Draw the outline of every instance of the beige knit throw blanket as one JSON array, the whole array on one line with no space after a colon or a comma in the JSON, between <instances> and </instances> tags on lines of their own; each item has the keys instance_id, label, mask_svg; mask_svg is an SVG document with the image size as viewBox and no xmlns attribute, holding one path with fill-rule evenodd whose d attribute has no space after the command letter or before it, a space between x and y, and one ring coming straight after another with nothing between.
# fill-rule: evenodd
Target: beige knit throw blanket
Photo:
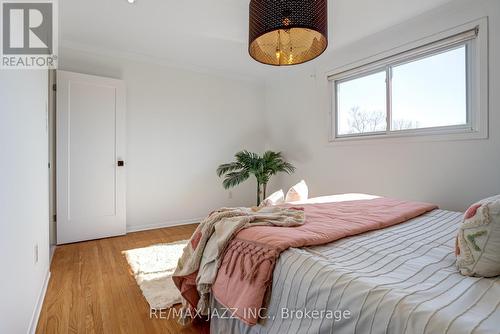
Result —
<instances>
[{"instance_id":1,"label":"beige knit throw blanket","mask_svg":"<svg viewBox=\"0 0 500 334\"><path fill-rule=\"evenodd\" d=\"M267 225L282 227L292 227L304 224L305 217L303 208L264 207L260 208L222 208L211 213L201 221L184 250L172 278L175 284L180 291L183 298L183 316L180 322L185 323L195 310L199 314L207 315L211 288L217 276L217 272L228 244L239 231L250 226Z\"/></svg>"}]
</instances>

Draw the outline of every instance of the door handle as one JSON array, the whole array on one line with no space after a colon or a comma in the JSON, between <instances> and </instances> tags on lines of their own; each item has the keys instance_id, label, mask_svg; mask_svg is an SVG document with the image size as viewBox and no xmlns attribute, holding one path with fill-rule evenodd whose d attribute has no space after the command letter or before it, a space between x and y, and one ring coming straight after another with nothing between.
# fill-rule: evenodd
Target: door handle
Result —
<instances>
[{"instance_id":1,"label":"door handle","mask_svg":"<svg viewBox=\"0 0 500 334\"><path fill-rule=\"evenodd\" d=\"M124 166L124 161L122 160L118 160L117 162L117 166L120 167Z\"/></svg>"}]
</instances>

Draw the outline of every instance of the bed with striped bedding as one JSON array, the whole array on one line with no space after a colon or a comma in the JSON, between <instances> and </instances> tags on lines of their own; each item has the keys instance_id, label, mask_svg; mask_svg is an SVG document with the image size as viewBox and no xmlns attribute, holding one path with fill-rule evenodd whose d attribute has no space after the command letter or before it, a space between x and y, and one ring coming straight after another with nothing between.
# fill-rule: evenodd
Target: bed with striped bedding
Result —
<instances>
[{"instance_id":1,"label":"bed with striped bedding","mask_svg":"<svg viewBox=\"0 0 500 334\"><path fill-rule=\"evenodd\" d=\"M292 248L282 253L275 267L272 287L266 315L257 325L251 327L238 320L230 317L231 311L225 310L212 299L212 307L219 316L213 316L211 322L211 333L417 333L500 333L500 280L496 278L474 278L460 275L455 265L454 245L457 228L462 219L462 213L439 210L433 211L395 226L343 239L326 245L304 248Z\"/></svg>"}]
</instances>

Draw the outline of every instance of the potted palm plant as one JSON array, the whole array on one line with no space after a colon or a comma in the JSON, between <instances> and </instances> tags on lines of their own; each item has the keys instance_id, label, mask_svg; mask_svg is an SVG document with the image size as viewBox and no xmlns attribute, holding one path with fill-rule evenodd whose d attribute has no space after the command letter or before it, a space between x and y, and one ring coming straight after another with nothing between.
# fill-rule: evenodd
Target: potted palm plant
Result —
<instances>
[{"instance_id":1,"label":"potted palm plant","mask_svg":"<svg viewBox=\"0 0 500 334\"><path fill-rule=\"evenodd\" d=\"M259 205L262 199L266 199L266 190L270 177L280 172L284 172L290 174L295 171L295 167L290 163L285 161L281 152L266 151L262 156L255 153L244 150L235 154L235 161L229 163L221 164L217 169L217 174L220 178L224 176L223 185L225 189L231 188L247 180L251 175L255 176L257 183L257 205Z\"/></svg>"}]
</instances>

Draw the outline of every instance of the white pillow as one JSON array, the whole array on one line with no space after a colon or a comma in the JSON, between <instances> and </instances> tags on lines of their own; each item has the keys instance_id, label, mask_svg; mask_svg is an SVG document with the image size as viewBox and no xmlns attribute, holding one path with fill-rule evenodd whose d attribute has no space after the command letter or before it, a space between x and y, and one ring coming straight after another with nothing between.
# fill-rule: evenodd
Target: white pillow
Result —
<instances>
[{"instance_id":1,"label":"white pillow","mask_svg":"<svg viewBox=\"0 0 500 334\"><path fill-rule=\"evenodd\" d=\"M500 275L500 194L480 201L474 204L468 209L464 215L464 220L458 231L456 246L457 266L461 274L468 276L487 277L491 277Z\"/></svg>"},{"instance_id":2,"label":"white pillow","mask_svg":"<svg viewBox=\"0 0 500 334\"><path fill-rule=\"evenodd\" d=\"M282 189L280 189L280 190L273 193L261 202L260 207L268 206L272 206L284 203L284 193Z\"/></svg>"},{"instance_id":3,"label":"white pillow","mask_svg":"<svg viewBox=\"0 0 500 334\"><path fill-rule=\"evenodd\" d=\"M304 201L308 199L308 189L307 185L304 180L302 180L289 189L286 195L285 202L289 202Z\"/></svg>"}]
</instances>

